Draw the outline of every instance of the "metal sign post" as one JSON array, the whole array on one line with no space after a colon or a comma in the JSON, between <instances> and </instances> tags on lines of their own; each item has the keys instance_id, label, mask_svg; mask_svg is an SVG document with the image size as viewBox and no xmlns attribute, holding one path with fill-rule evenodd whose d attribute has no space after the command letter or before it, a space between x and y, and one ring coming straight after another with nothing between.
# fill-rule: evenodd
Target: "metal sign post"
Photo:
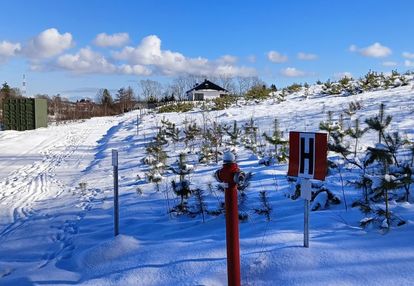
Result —
<instances>
[{"instance_id":1,"label":"metal sign post","mask_svg":"<svg viewBox=\"0 0 414 286\"><path fill-rule=\"evenodd\" d=\"M301 191L301 196L304 200L304 247L309 248L309 216L312 186L310 179L320 180L324 181L327 168L327 134L323 133L299 132L290 132L289 137L289 145L290 149L289 156L289 165L288 176L298 177L300 181Z\"/></svg>"},{"instance_id":2,"label":"metal sign post","mask_svg":"<svg viewBox=\"0 0 414 286\"><path fill-rule=\"evenodd\" d=\"M304 247L309 248L309 214L311 195L311 183L309 179L302 179L301 182L301 196L304 200Z\"/></svg>"},{"instance_id":3,"label":"metal sign post","mask_svg":"<svg viewBox=\"0 0 414 286\"><path fill-rule=\"evenodd\" d=\"M139 135L139 115L137 115L137 122L136 126L137 130L137 135Z\"/></svg>"},{"instance_id":4,"label":"metal sign post","mask_svg":"<svg viewBox=\"0 0 414 286\"><path fill-rule=\"evenodd\" d=\"M119 214L118 193L118 151L114 149L112 151L112 164L113 168L114 186L114 234L116 237L119 233Z\"/></svg>"}]
</instances>

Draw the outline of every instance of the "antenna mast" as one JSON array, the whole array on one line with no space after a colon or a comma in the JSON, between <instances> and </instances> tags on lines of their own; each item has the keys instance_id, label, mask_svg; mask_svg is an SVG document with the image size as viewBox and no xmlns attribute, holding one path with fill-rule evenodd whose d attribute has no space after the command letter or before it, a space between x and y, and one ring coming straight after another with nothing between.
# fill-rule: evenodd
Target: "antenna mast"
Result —
<instances>
[{"instance_id":1,"label":"antenna mast","mask_svg":"<svg viewBox=\"0 0 414 286\"><path fill-rule=\"evenodd\" d=\"M26 78L25 74L23 74L22 90L22 96L25 97L26 97L27 93Z\"/></svg>"}]
</instances>

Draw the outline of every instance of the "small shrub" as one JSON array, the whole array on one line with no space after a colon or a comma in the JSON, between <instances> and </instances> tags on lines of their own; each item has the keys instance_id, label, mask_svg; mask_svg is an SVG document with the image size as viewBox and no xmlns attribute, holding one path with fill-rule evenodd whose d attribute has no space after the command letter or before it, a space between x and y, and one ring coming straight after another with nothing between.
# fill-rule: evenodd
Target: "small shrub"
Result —
<instances>
[{"instance_id":1,"label":"small shrub","mask_svg":"<svg viewBox=\"0 0 414 286\"><path fill-rule=\"evenodd\" d=\"M193 109L194 106L193 103L189 102L181 102L183 103L178 103L165 105L158 108L158 112L160 113L175 112L187 112Z\"/></svg>"}]
</instances>

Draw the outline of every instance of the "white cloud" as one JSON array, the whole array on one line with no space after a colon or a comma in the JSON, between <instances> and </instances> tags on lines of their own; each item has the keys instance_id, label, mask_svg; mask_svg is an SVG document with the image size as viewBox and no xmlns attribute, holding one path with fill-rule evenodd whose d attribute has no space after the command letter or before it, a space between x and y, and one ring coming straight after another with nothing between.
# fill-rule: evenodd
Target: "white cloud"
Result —
<instances>
[{"instance_id":1,"label":"white cloud","mask_svg":"<svg viewBox=\"0 0 414 286\"><path fill-rule=\"evenodd\" d=\"M71 71L75 73L113 73L117 70L116 66L106 60L105 57L100 54L93 51L88 47L86 48L82 48L78 53L74 54L67 54L59 56L56 62L57 66L60 68Z\"/></svg>"},{"instance_id":2,"label":"white cloud","mask_svg":"<svg viewBox=\"0 0 414 286\"><path fill-rule=\"evenodd\" d=\"M284 76L289 77L303 77L309 74L305 72L297 69L293 67L288 67L284 69L282 69L280 73Z\"/></svg>"},{"instance_id":3,"label":"white cloud","mask_svg":"<svg viewBox=\"0 0 414 286\"><path fill-rule=\"evenodd\" d=\"M334 74L334 78L337 80L344 78L344 77L351 78L353 77L352 73L348 72L339 72Z\"/></svg>"},{"instance_id":4,"label":"white cloud","mask_svg":"<svg viewBox=\"0 0 414 286\"><path fill-rule=\"evenodd\" d=\"M74 54L67 54L59 56L55 63L56 67L65 70L78 74L82 74L93 73L97 74L99 73L116 74L141 75L148 76L152 74L151 70L144 66L139 64L131 65L126 64L118 65L114 64L110 62L102 55L92 50L88 47L81 49L78 53Z\"/></svg>"},{"instance_id":5,"label":"white cloud","mask_svg":"<svg viewBox=\"0 0 414 286\"><path fill-rule=\"evenodd\" d=\"M99 33L94 40L94 44L101 47L119 47L124 45L128 43L129 41L129 37L128 33L117 33L110 35L109 35L105 33Z\"/></svg>"},{"instance_id":6,"label":"white cloud","mask_svg":"<svg viewBox=\"0 0 414 286\"><path fill-rule=\"evenodd\" d=\"M304 60L308 61L315 60L319 57L315 54L300 52L297 54L297 58L300 60Z\"/></svg>"},{"instance_id":7,"label":"white cloud","mask_svg":"<svg viewBox=\"0 0 414 286\"><path fill-rule=\"evenodd\" d=\"M30 69L37 71L63 70L78 74L97 73L115 74L150 75L161 75L172 76L185 74L213 76L253 76L257 74L254 68L236 65L238 58L231 55L224 55L217 59L211 60L201 57L189 58L178 52L161 49L161 40L155 35L145 37L136 47L126 46L121 51L111 52L112 57L99 53L88 47L83 48L73 53L65 53L66 49L72 48L74 44L71 33L60 34L57 29L51 28L42 32L28 41L23 47L18 43L12 43L5 41L0 42L0 62L18 54L25 56L30 60ZM127 33L108 35L102 32L94 40L95 44L101 46L117 46L125 43L129 38Z\"/></svg>"},{"instance_id":8,"label":"white cloud","mask_svg":"<svg viewBox=\"0 0 414 286\"><path fill-rule=\"evenodd\" d=\"M394 67L398 65L398 63L394 61L386 61L381 63L383 64L381 65L388 67Z\"/></svg>"},{"instance_id":9,"label":"white cloud","mask_svg":"<svg viewBox=\"0 0 414 286\"><path fill-rule=\"evenodd\" d=\"M269 51L267 54L267 56L268 60L274 63L282 63L288 61L288 57L285 55L278 53L280 52L274 51Z\"/></svg>"},{"instance_id":10,"label":"white cloud","mask_svg":"<svg viewBox=\"0 0 414 286\"><path fill-rule=\"evenodd\" d=\"M143 75L147 76L151 75L151 70L141 65L127 65L123 64L125 65L121 65L118 69L120 73L126 74L139 75Z\"/></svg>"},{"instance_id":11,"label":"white cloud","mask_svg":"<svg viewBox=\"0 0 414 286\"><path fill-rule=\"evenodd\" d=\"M246 67L241 67L230 65L220 65L216 67L215 67L211 73L212 75L219 76L226 76L231 77L240 76L245 77L252 76L256 75L256 71L254 68Z\"/></svg>"},{"instance_id":12,"label":"white cloud","mask_svg":"<svg viewBox=\"0 0 414 286\"><path fill-rule=\"evenodd\" d=\"M381 58L386 57L392 54L392 50L389 48L380 44L381 43L376 42L370 46L363 48L359 48L355 45L351 45L349 49L352 52L357 52L362 55L368 57Z\"/></svg>"},{"instance_id":13,"label":"white cloud","mask_svg":"<svg viewBox=\"0 0 414 286\"><path fill-rule=\"evenodd\" d=\"M118 60L124 61L129 65L141 65L151 69L154 74L160 74L170 76L180 74L209 75L220 75L220 73L225 73L233 75L241 75L245 76L248 73L252 73L253 69L244 67L233 66L235 58L231 56L225 56L215 61L209 61L208 59L200 57L194 58L188 58L180 53L161 49L161 40L155 35L151 35L142 39L142 41L135 47L128 46L124 48L119 52L114 52L113 57ZM224 59L227 63L223 62Z\"/></svg>"},{"instance_id":14,"label":"white cloud","mask_svg":"<svg viewBox=\"0 0 414 286\"><path fill-rule=\"evenodd\" d=\"M217 60L219 62L217 63L224 64L233 64L237 63L238 59L237 57L230 55L225 55L221 57Z\"/></svg>"},{"instance_id":15,"label":"white cloud","mask_svg":"<svg viewBox=\"0 0 414 286\"><path fill-rule=\"evenodd\" d=\"M5 61L9 58L14 56L21 50L21 46L20 43L13 43L6 41L1 41L0 44L0 63Z\"/></svg>"},{"instance_id":16,"label":"white cloud","mask_svg":"<svg viewBox=\"0 0 414 286\"><path fill-rule=\"evenodd\" d=\"M409 68L414 67L414 61L406 60L405 59L404 64L406 67L411 67Z\"/></svg>"},{"instance_id":17,"label":"white cloud","mask_svg":"<svg viewBox=\"0 0 414 286\"><path fill-rule=\"evenodd\" d=\"M414 53L404 52L403 51L402 56L405 58L410 59L414 59Z\"/></svg>"},{"instance_id":18,"label":"white cloud","mask_svg":"<svg viewBox=\"0 0 414 286\"><path fill-rule=\"evenodd\" d=\"M73 42L72 35L69 33L60 34L58 30L54 28L50 28L42 32L38 35L30 40L27 45L23 47L23 53L30 58L38 59L41 58L47 58L55 56L62 53L64 50L68 49L73 46Z\"/></svg>"}]
</instances>

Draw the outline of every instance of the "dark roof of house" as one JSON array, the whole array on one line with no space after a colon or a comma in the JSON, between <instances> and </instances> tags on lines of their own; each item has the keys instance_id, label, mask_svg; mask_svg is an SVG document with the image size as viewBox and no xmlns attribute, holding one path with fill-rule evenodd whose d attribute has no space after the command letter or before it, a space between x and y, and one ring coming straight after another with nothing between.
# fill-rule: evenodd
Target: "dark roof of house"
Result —
<instances>
[{"instance_id":1,"label":"dark roof of house","mask_svg":"<svg viewBox=\"0 0 414 286\"><path fill-rule=\"evenodd\" d=\"M217 85L206 79L202 83L197 85L191 89L187 91L187 93L192 91L195 90L202 90L209 89L213 90L229 92L227 90Z\"/></svg>"}]
</instances>

